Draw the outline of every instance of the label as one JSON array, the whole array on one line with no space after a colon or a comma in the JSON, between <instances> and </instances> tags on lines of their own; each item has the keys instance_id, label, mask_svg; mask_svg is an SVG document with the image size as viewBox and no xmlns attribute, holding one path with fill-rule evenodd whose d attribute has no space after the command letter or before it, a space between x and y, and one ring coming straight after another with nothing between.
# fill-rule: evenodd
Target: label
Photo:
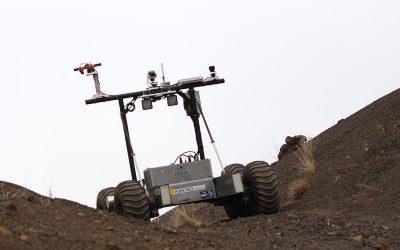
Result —
<instances>
[{"instance_id":1,"label":"label","mask_svg":"<svg viewBox=\"0 0 400 250\"><path fill-rule=\"evenodd\" d=\"M213 198L212 197L213 194L211 190L207 191L204 191L200 192L200 195L201 199Z\"/></svg>"},{"instance_id":2,"label":"label","mask_svg":"<svg viewBox=\"0 0 400 250\"><path fill-rule=\"evenodd\" d=\"M178 166L176 169L175 174L175 181L178 182L186 181L191 179L191 175L190 175L189 171L182 166Z\"/></svg>"},{"instance_id":3,"label":"label","mask_svg":"<svg viewBox=\"0 0 400 250\"><path fill-rule=\"evenodd\" d=\"M203 185L192 186L190 187L178 188L176 189L170 188L170 194L171 196L174 195L186 193L191 192L198 191L206 189L206 187L203 183Z\"/></svg>"}]
</instances>

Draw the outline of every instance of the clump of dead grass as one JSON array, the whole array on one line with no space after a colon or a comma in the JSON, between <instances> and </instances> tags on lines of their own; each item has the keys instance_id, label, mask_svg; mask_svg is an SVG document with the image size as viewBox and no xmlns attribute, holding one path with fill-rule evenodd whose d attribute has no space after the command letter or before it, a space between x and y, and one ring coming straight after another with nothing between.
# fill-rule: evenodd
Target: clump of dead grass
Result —
<instances>
[{"instance_id":1,"label":"clump of dead grass","mask_svg":"<svg viewBox=\"0 0 400 250\"><path fill-rule=\"evenodd\" d=\"M196 205L194 204L188 204L186 205L181 205L177 207L170 212L172 212L170 222L170 226L177 228L184 226L199 227L205 224L203 220L199 217L189 211L193 211L192 210L190 206ZM185 208L187 206L188 210Z\"/></svg>"},{"instance_id":2,"label":"clump of dead grass","mask_svg":"<svg viewBox=\"0 0 400 250\"><path fill-rule=\"evenodd\" d=\"M180 224L184 224L197 227L204 225L204 222L199 218L194 217L196 216L190 215L188 214L185 208L185 206L179 206L177 209L178 217L183 223Z\"/></svg>"},{"instance_id":3,"label":"clump of dead grass","mask_svg":"<svg viewBox=\"0 0 400 250\"><path fill-rule=\"evenodd\" d=\"M6 200L19 198L23 197L23 192L20 190L6 190L5 185L4 183L0 183L0 200Z\"/></svg>"},{"instance_id":4,"label":"clump of dead grass","mask_svg":"<svg viewBox=\"0 0 400 250\"><path fill-rule=\"evenodd\" d=\"M307 178L302 178L291 182L288 186L288 198L291 200L296 200L300 198L311 188L311 184L309 179Z\"/></svg>"},{"instance_id":5,"label":"clump of dead grass","mask_svg":"<svg viewBox=\"0 0 400 250\"><path fill-rule=\"evenodd\" d=\"M4 183L1 183L0 186L0 198L4 199L8 199L10 195L10 193L6 191L5 191L4 187Z\"/></svg>"},{"instance_id":6,"label":"clump of dead grass","mask_svg":"<svg viewBox=\"0 0 400 250\"><path fill-rule=\"evenodd\" d=\"M316 167L315 160L313 154L314 149L315 145L312 140L302 143L298 146L298 150L295 154L300 162L298 166L299 174L299 178L293 181L288 184L288 196L289 200L296 200L302 197L311 187L311 182L309 176L315 173Z\"/></svg>"},{"instance_id":7,"label":"clump of dead grass","mask_svg":"<svg viewBox=\"0 0 400 250\"><path fill-rule=\"evenodd\" d=\"M298 146L299 150L297 151L296 155L300 162L300 166L299 168L301 173L304 174L311 174L315 173L315 160L313 154L314 148L315 146L312 140L303 143Z\"/></svg>"}]
</instances>

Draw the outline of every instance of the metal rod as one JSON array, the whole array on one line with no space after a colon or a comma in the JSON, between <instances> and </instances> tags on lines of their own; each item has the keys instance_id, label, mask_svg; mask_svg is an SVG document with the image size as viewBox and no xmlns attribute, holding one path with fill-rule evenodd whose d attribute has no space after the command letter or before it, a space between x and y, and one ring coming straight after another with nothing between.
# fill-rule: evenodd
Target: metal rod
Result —
<instances>
[{"instance_id":1,"label":"metal rod","mask_svg":"<svg viewBox=\"0 0 400 250\"><path fill-rule=\"evenodd\" d=\"M205 159L204 148L203 146L201 133L199 121L199 114L197 111L197 104L196 106L197 101L195 95L195 91L192 87L188 92L189 93L190 103L190 110L191 112L190 116L193 122L196 136L196 140L198 148L198 152L200 156L200 159L203 160Z\"/></svg>"},{"instance_id":2,"label":"metal rod","mask_svg":"<svg viewBox=\"0 0 400 250\"><path fill-rule=\"evenodd\" d=\"M212 79L210 80L205 80L201 82L192 83L187 85L182 85L178 83L170 86L171 87L162 87L151 89L140 91L128 93L116 95L112 95L102 96L97 98L89 99L84 102L87 104L91 104L110 101L128 98L137 98L145 95L161 93L160 94L170 91L175 91L179 90L188 89L196 87L206 86L223 83L226 81L223 79Z\"/></svg>"},{"instance_id":3,"label":"metal rod","mask_svg":"<svg viewBox=\"0 0 400 250\"><path fill-rule=\"evenodd\" d=\"M212 142L212 144L214 148L216 154L221 167L222 172L225 173L224 166L221 159L216 146L215 142L216 141Z\"/></svg>"},{"instance_id":4,"label":"metal rod","mask_svg":"<svg viewBox=\"0 0 400 250\"><path fill-rule=\"evenodd\" d=\"M221 159L219 154L214 140L210 130L207 122L205 117L201 106L199 102L197 102L197 107L198 107L204 123L212 144L215 152L217 156L219 162L223 173L224 172L224 166Z\"/></svg>"},{"instance_id":5,"label":"metal rod","mask_svg":"<svg viewBox=\"0 0 400 250\"><path fill-rule=\"evenodd\" d=\"M120 114L123 126L125 140L130 168L132 179L133 180L137 181L136 170L134 155L130 139L129 131L126 117L126 113L124 105L123 99L118 99L120 110Z\"/></svg>"},{"instance_id":6,"label":"metal rod","mask_svg":"<svg viewBox=\"0 0 400 250\"><path fill-rule=\"evenodd\" d=\"M98 73L94 73L96 74L93 74L93 78L95 83L95 87L96 93L97 96L102 95L102 93L100 89L100 85Z\"/></svg>"},{"instance_id":7,"label":"metal rod","mask_svg":"<svg viewBox=\"0 0 400 250\"><path fill-rule=\"evenodd\" d=\"M197 102L197 106L199 110L202 117L203 121L205 125L211 141L211 143L214 143L215 142L213 138L207 122L205 118L204 114L202 110L202 108L200 104L200 103Z\"/></svg>"},{"instance_id":8,"label":"metal rod","mask_svg":"<svg viewBox=\"0 0 400 250\"><path fill-rule=\"evenodd\" d=\"M164 84L165 82L165 77L164 72L163 63L161 63L162 76L163 82Z\"/></svg>"},{"instance_id":9,"label":"metal rod","mask_svg":"<svg viewBox=\"0 0 400 250\"><path fill-rule=\"evenodd\" d=\"M139 168L136 158L135 154L132 149L132 155L135 167L135 168L137 175L139 183L143 186L144 186L142 180L141 174Z\"/></svg>"}]
</instances>

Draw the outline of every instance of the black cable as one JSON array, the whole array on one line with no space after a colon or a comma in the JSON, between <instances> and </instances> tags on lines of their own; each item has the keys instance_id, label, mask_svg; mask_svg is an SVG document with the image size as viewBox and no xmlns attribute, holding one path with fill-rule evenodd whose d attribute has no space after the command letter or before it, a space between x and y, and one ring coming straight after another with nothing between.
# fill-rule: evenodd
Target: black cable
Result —
<instances>
[{"instance_id":1,"label":"black cable","mask_svg":"<svg viewBox=\"0 0 400 250\"><path fill-rule=\"evenodd\" d=\"M198 153L197 153L193 151L187 151L185 152L184 152L177 157L173 164L177 164L176 163L179 159L181 157L191 158L195 160L193 161L198 161L199 157L198 159ZM187 153L192 153L190 154Z\"/></svg>"},{"instance_id":2,"label":"black cable","mask_svg":"<svg viewBox=\"0 0 400 250\"><path fill-rule=\"evenodd\" d=\"M125 110L124 108L125 113L126 115L126 113L135 111L136 108L135 103L136 99L135 98L131 98L133 99L128 103L125 106Z\"/></svg>"}]
</instances>

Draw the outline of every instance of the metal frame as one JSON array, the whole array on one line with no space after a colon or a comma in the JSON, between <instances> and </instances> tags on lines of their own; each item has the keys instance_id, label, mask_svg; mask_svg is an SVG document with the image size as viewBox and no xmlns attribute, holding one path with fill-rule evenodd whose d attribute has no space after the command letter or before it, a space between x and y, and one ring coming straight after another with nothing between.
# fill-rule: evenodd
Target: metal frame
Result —
<instances>
[{"instance_id":1,"label":"metal frame","mask_svg":"<svg viewBox=\"0 0 400 250\"><path fill-rule=\"evenodd\" d=\"M95 77L96 91L97 95L92 98L85 101L86 105L117 100L118 100L120 111L128 157L132 179L138 181L138 178L136 173L137 165L135 159L135 154L132 147L126 115L127 111L125 109L124 99L129 98L133 98L134 100L145 97L147 98L165 96L173 94L177 94L183 98L184 102L188 103L185 108L193 123L199 155L201 160L205 160L204 150L199 120L198 104L196 98L196 92L193 88L224 83L225 79L216 77L215 72L211 70L210 66L211 77L204 79L201 77L182 80L177 83L170 86L159 86L140 91L116 95L106 95L97 90L97 86L99 86L98 77L97 78L97 83ZM188 95L184 94L182 90L188 89ZM97 75L97 71L93 76Z\"/></svg>"}]
</instances>

